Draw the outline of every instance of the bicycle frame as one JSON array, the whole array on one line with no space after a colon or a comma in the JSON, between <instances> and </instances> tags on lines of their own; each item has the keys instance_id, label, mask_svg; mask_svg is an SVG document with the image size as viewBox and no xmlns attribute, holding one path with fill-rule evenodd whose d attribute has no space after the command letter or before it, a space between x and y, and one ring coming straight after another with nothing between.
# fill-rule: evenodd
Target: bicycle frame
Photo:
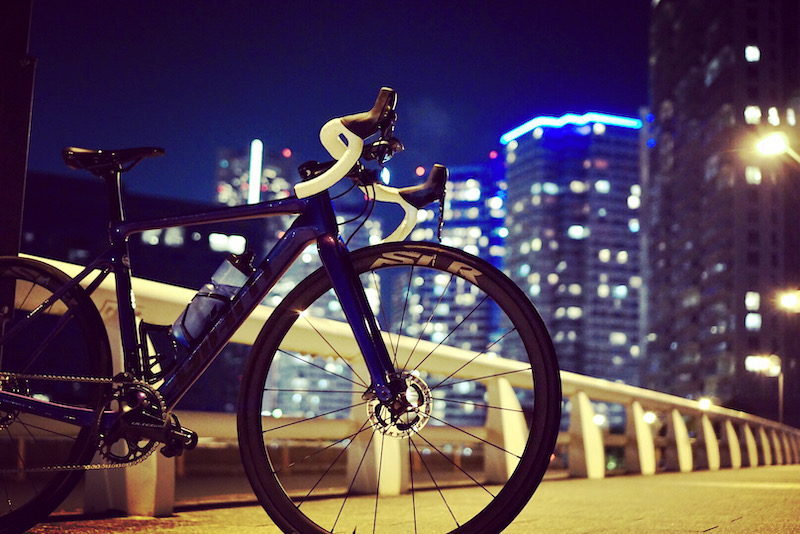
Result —
<instances>
[{"instance_id":1,"label":"bicycle frame","mask_svg":"<svg viewBox=\"0 0 800 534\"><path fill-rule=\"evenodd\" d=\"M143 361L139 349L142 343L136 325L127 244L128 237L150 230L287 215L299 215L233 298L231 309L219 319L208 334L196 346L191 347L185 360L167 375L158 389L168 410L172 409L214 360L238 328L260 303L307 246L316 242L322 263L328 274L366 363L376 395L386 401L392 394L389 384L395 371L361 284L349 260L347 248L339 237L334 211L328 192L324 192L304 199L296 197L187 215L133 222L121 221L122 216L114 217L115 206L111 217L121 222L112 224L110 232L111 248L99 257L51 298L58 298L99 268L100 274L87 286L87 291L92 292L110 272L114 273L125 370L138 378L143 376ZM91 424L98 415L91 410L59 405L0 390L0 405L26 412L36 413L65 422L83 425ZM101 428L112 423L115 412L106 412L100 419Z\"/></svg>"}]
</instances>

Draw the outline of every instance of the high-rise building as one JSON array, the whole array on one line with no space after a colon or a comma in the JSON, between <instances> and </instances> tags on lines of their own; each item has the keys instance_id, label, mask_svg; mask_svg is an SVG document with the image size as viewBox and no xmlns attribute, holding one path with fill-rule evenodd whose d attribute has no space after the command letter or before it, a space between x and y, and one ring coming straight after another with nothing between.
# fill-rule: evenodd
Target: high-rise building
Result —
<instances>
[{"instance_id":1,"label":"high-rise building","mask_svg":"<svg viewBox=\"0 0 800 534\"><path fill-rule=\"evenodd\" d=\"M649 165L644 191L648 297L646 354L649 386L683 396L716 398L723 404L773 417L777 415L777 381L748 372L745 362L749 355L776 355L782 358L789 398L797 398L797 320L776 307L776 292L800 283L797 254L799 172L796 166L755 153L755 139L772 130L783 130L797 149L800 138L796 119L800 111L800 4L795 0L661 0L652 2L650 55L652 116Z\"/></svg>"},{"instance_id":2,"label":"high-rise building","mask_svg":"<svg viewBox=\"0 0 800 534\"><path fill-rule=\"evenodd\" d=\"M536 117L500 138L506 148L507 212L506 222L505 267L507 274L529 295L548 325L562 369L632 384L638 384L640 354L639 297L642 284L639 261L639 212L640 198L639 171L641 123L639 119L597 113L569 114L561 117Z\"/></svg>"}]
</instances>

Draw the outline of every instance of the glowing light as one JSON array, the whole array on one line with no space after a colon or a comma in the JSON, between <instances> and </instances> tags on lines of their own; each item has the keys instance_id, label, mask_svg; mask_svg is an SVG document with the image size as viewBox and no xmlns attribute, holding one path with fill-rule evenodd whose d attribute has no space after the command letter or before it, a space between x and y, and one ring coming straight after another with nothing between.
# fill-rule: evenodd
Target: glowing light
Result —
<instances>
[{"instance_id":1,"label":"glowing light","mask_svg":"<svg viewBox=\"0 0 800 534\"><path fill-rule=\"evenodd\" d=\"M653 412L648 412L650 411L643 413L643 421L647 424L652 424L656 422L657 418L656 414Z\"/></svg>"},{"instance_id":2,"label":"glowing light","mask_svg":"<svg viewBox=\"0 0 800 534\"><path fill-rule=\"evenodd\" d=\"M756 145L757 150L764 155L777 155L785 153L788 148L788 143L785 134L778 132L774 132L760 140Z\"/></svg>"},{"instance_id":3,"label":"glowing light","mask_svg":"<svg viewBox=\"0 0 800 534\"><path fill-rule=\"evenodd\" d=\"M381 170L380 175L381 181L385 184L389 184L391 176L391 174L388 168L384 167Z\"/></svg>"},{"instance_id":4,"label":"glowing light","mask_svg":"<svg viewBox=\"0 0 800 534\"><path fill-rule=\"evenodd\" d=\"M420 177L424 175L425 173L425 168L422 166L417 166L415 170L415 174Z\"/></svg>"},{"instance_id":5,"label":"glowing light","mask_svg":"<svg viewBox=\"0 0 800 534\"><path fill-rule=\"evenodd\" d=\"M702 410L706 410L710 408L712 404L712 403L711 399L704 397L705 398L701 398L698 402L698 407Z\"/></svg>"},{"instance_id":6,"label":"glowing light","mask_svg":"<svg viewBox=\"0 0 800 534\"><path fill-rule=\"evenodd\" d=\"M284 148L281 153L283 157L288 158L292 156L292 152L291 149L287 148Z\"/></svg>"},{"instance_id":7,"label":"glowing light","mask_svg":"<svg viewBox=\"0 0 800 534\"><path fill-rule=\"evenodd\" d=\"M260 202L262 164L263 152L263 143L259 139L255 139L251 142L250 153L249 180L248 197L248 204L254 204Z\"/></svg>"},{"instance_id":8,"label":"glowing light","mask_svg":"<svg viewBox=\"0 0 800 534\"><path fill-rule=\"evenodd\" d=\"M796 313L800 312L800 291L796 290L781 292L778 296L778 306L782 309Z\"/></svg>"},{"instance_id":9,"label":"glowing light","mask_svg":"<svg viewBox=\"0 0 800 534\"><path fill-rule=\"evenodd\" d=\"M509 131L501 136L500 141L503 145L507 145L512 141L527 133L543 127L560 128L568 125L583 126L593 123L599 123L605 126L614 126L633 129L639 129L643 126L641 120L633 118L619 116L593 112L589 112L582 115L572 114L566 114L560 117L543 116L537 117Z\"/></svg>"},{"instance_id":10,"label":"glowing light","mask_svg":"<svg viewBox=\"0 0 800 534\"><path fill-rule=\"evenodd\" d=\"M496 150L492 150L489 154L489 158L493 160L498 158L498 153Z\"/></svg>"}]
</instances>

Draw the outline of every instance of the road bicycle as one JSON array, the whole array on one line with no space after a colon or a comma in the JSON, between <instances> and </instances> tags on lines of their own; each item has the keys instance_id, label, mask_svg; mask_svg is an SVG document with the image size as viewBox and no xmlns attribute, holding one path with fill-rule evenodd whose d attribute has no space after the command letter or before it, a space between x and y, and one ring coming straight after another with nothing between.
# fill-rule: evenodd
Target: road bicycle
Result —
<instances>
[{"instance_id":1,"label":"road bicycle","mask_svg":"<svg viewBox=\"0 0 800 534\"><path fill-rule=\"evenodd\" d=\"M109 248L74 278L41 261L14 256L0 259L0 532L20 532L48 517L88 470L123 467L141 462L158 447L165 456L176 456L198 444L196 433L182 426L173 412L177 403L214 360L238 328L309 245L316 245L322 266L298 284L271 312L252 348L241 383L237 425L242 462L256 496L276 524L285 532L501 532L525 506L546 471L558 432L561 396L557 359L545 325L527 297L501 271L479 258L439 243L405 241L422 210L438 201L440 229L448 170L437 164L422 185L394 189L378 180L383 163L404 147L394 136L396 92L384 87L371 110L331 120L320 131L320 140L334 159L326 163L308 162L299 167L302 180L288 198L146 221L126 221L122 207L120 176L142 160L165 152L153 147L112 150L64 149L64 159L71 168L87 170L105 181L110 201ZM155 229L288 215L296 218L257 266L245 254L230 258L242 280L222 296L207 288L198 292L174 326L152 325L136 313L127 243L131 236ZM329 189L347 177L361 190L368 206L387 201L404 207L403 221L382 244L349 251L340 235ZM108 334L90 296L110 274L115 284L124 367L114 372Z\"/></svg>"}]
</instances>

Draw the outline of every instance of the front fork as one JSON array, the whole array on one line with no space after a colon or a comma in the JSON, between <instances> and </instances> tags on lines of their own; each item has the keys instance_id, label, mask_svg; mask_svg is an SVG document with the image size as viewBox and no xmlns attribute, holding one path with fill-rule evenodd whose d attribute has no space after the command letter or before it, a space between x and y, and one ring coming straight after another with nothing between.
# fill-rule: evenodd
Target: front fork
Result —
<instances>
[{"instance_id":1,"label":"front fork","mask_svg":"<svg viewBox=\"0 0 800 534\"><path fill-rule=\"evenodd\" d=\"M317 243L320 259L332 282L334 290L341 304L348 322L353 331L356 341L363 356L372 381L372 386L378 399L383 402L392 401L401 390L405 390L405 382L397 379L397 375L361 282L350 260L347 248L340 240L329 234L318 239Z\"/></svg>"}]
</instances>

